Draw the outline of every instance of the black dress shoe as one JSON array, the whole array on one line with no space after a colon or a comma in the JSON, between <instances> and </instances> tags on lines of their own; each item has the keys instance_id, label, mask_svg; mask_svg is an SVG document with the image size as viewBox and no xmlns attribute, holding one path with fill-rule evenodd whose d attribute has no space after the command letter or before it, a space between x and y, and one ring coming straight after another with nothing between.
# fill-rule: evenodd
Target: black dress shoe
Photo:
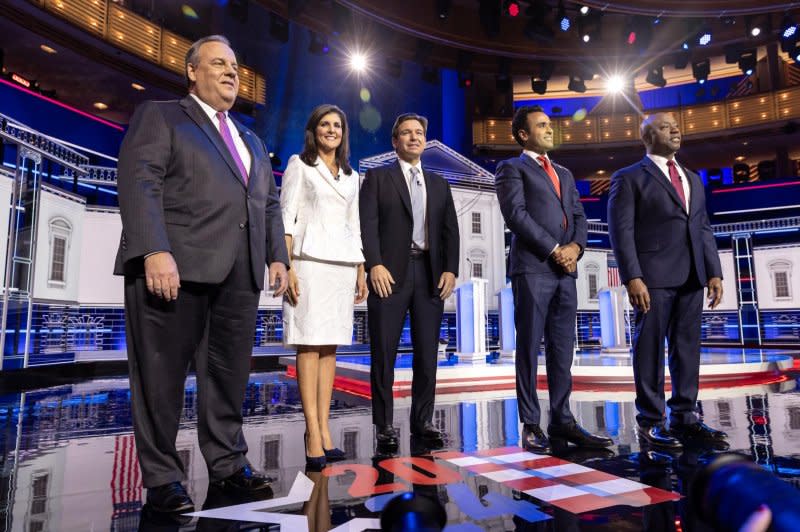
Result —
<instances>
[{"instance_id":1,"label":"black dress shoe","mask_svg":"<svg viewBox=\"0 0 800 532\"><path fill-rule=\"evenodd\" d=\"M328 449L323 448L324 454L327 462L334 462L346 460L347 456L345 452L338 448Z\"/></svg>"},{"instance_id":2,"label":"black dress shoe","mask_svg":"<svg viewBox=\"0 0 800 532\"><path fill-rule=\"evenodd\" d=\"M152 488L148 488L147 493L147 503L153 511L161 513L179 513L192 511L195 505L183 486L180 482L173 482Z\"/></svg>"},{"instance_id":3,"label":"black dress shoe","mask_svg":"<svg viewBox=\"0 0 800 532\"><path fill-rule=\"evenodd\" d=\"M215 487L229 493L245 495L260 494L271 494L271 483L275 480L267 476L252 469L250 465L246 465L238 471L226 478L213 483Z\"/></svg>"},{"instance_id":4,"label":"black dress shoe","mask_svg":"<svg viewBox=\"0 0 800 532\"><path fill-rule=\"evenodd\" d=\"M385 448L388 447L397 447L398 443L398 435L393 426L389 425L384 425L382 426L376 425L376 438L378 446Z\"/></svg>"},{"instance_id":5,"label":"black dress shoe","mask_svg":"<svg viewBox=\"0 0 800 532\"><path fill-rule=\"evenodd\" d=\"M651 446L661 447L669 449L678 449L682 447L682 443L661 425L653 425L649 427L645 427L639 426L637 431L638 433L638 437Z\"/></svg>"},{"instance_id":6,"label":"black dress shoe","mask_svg":"<svg viewBox=\"0 0 800 532\"><path fill-rule=\"evenodd\" d=\"M412 436L413 436L427 440L441 440L442 436L441 432L434 426L432 422L429 421L424 423L421 427L417 427L412 430Z\"/></svg>"},{"instance_id":7,"label":"black dress shoe","mask_svg":"<svg viewBox=\"0 0 800 532\"><path fill-rule=\"evenodd\" d=\"M725 432L714 429L700 422L690 424L670 425L670 433L675 437L682 441L686 441L690 440L697 441L708 441L713 442L718 441L722 441L728 436Z\"/></svg>"},{"instance_id":8,"label":"black dress shoe","mask_svg":"<svg viewBox=\"0 0 800 532\"><path fill-rule=\"evenodd\" d=\"M575 422L569 424L553 425L548 425L548 434L553 448L563 448L569 443L573 443L579 447L588 448L603 448L611 446L613 442L611 438L595 435L588 432Z\"/></svg>"},{"instance_id":9,"label":"black dress shoe","mask_svg":"<svg viewBox=\"0 0 800 532\"><path fill-rule=\"evenodd\" d=\"M537 453L546 453L550 451L550 441L539 426L534 424L524 424L523 426L522 439L522 446L526 451Z\"/></svg>"}]
</instances>

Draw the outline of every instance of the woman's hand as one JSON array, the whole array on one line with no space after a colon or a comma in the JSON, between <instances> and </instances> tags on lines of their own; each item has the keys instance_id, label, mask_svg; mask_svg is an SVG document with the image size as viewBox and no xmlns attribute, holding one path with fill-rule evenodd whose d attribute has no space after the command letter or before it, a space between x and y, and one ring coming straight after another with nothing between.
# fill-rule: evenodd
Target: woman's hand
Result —
<instances>
[{"instance_id":1,"label":"woman's hand","mask_svg":"<svg viewBox=\"0 0 800 532\"><path fill-rule=\"evenodd\" d=\"M297 304L300 294L298 278L294 269L290 268L288 271L288 288L285 294L288 301L290 305L294 306Z\"/></svg>"},{"instance_id":2,"label":"woman's hand","mask_svg":"<svg viewBox=\"0 0 800 532\"><path fill-rule=\"evenodd\" d=\"M368 293L368 289L366 281L365 269L363 264L358 265L358 270L356 284L356 293L354 301L355 304L359 304L366 300Z\"/></svg>"}]
</instances>

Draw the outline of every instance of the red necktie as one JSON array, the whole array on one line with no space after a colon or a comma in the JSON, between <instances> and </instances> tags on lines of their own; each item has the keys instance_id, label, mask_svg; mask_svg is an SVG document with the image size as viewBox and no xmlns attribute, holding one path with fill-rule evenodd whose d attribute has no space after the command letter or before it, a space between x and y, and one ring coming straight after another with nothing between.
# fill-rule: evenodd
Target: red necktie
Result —
<instances>
[{"instance_id":1,"label":"red necktie","mask_svg":"<svg viewBox=\"0 0 800 532\"><path fill-rule=\"evenodd\" d=\"M669 175L671 183L675 189L682 202L682 206L686 209L686 200L680 176L677 170L676 163L672 160L667 161L667 166L669 171Z\"/></svg>"},{"instance_id":2,"label":"red necktie","mask_svg":"<svg viewBox=\"0 0 800 532\"><path fill-rule=\"evenodd\" d=\"M555 189L557 195L560 200L561 198L561 192L560 181L552 165L547 157L541 155L537 157L537 158L548 175ZM562 220L564 229L566 229L568 225L565 213ZM562 210L563 212L563 205Z\"/></svg>"},{"instance_id":3,"label":"red necktie","mask_svg":"<svg viewBox=\"0 0 800 532\"><path fill-rule=\"evenodd\" d=\"M561 198L561 193L560 182L556 173L548 158L542 155L537 158L541 164L544 169L549 176L552 183L559 198Z\"/></svg>"}]
</instances>

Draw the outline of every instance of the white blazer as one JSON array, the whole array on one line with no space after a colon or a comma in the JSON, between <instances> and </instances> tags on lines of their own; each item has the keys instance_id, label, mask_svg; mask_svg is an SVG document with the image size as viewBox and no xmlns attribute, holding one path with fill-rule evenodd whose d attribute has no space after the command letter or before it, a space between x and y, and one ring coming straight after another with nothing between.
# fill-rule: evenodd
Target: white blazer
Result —
<instances>
[{"instance_id":1,"label":"white blazer","mask_svg":"<svg viewBox=\"0 0 800 532\"><path fill-rule=\"evenodd\" d=\"M340 169L337 181L319 156L314 167L308 166L296 154L289 159L282 181L280 205L282 209L285 234L293 236L292 257L355 264L364 263L359 218L359 177L357 171L347 175Z\"/></svg>"}]
</instances>

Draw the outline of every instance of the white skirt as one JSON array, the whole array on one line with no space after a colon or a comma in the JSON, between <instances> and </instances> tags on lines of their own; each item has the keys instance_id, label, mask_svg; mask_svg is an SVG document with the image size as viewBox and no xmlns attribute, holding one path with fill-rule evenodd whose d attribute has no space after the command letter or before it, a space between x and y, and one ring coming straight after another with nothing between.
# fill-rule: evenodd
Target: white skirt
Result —
<instances>
[{"instance_id":1,"label":"white skirt","mask_svg":"<svg viewBox=\"0 0 800 532\"><path fill-rule=\"evenodd\" d=\"M309 259L293 258L292 267L297 276L300 294L297 304L293 307L284 299L283 306L283 344L288 347L303 345L319 346L326 345L352 345L354 300L357 275L357 265L325 262Z\"/></svg>"}]
</instances>

